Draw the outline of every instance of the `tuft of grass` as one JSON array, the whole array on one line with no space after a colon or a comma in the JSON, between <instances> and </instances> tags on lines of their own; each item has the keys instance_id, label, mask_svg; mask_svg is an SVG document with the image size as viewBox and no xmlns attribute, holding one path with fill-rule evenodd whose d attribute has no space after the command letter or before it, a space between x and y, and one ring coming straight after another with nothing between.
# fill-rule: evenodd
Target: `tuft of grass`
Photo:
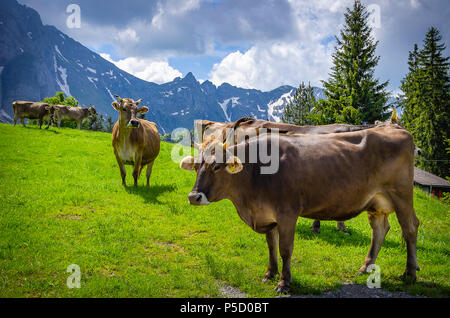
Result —
<instances>
[{"instance_id":1,"label":"tuft of grass","mask_svg":"<svg viewBox=\"0 0 450 318\"><path fill-rule=\"evenodd\" d=\"M251 297L274 297L276 281L265 283L261 281L267 267L268 252L264 236L254 232L240 220L231 202L223 201L202 207L193 207L188 204L187 195L195 182L195 174L181 170L171 159L172 144L161 142L161 152L154 165L149 187L145 187L145 177L140 177L138 189L132 186L131 167L127 167L129 187L123 187L111 144L111 135L106 133L65 129L40 130L32 126L26 128L0 124L0 263L0 297L221 297L220 284L236 287ZM340 287L344 282L365 284L367 276L355 276L369 248L371 234L366 215L362 214L346 223L351 237L337 231L335 222L322 222L320 235L310 232L311 219L298 219L291 267L293 280L292 294L316 294ZM436 297L450 297L450 289L448 279L449 257L449 206L415 189L415 209L421 223L418 238L418 261L421 268L416 285L405 285L399 278L406 266L406 248L402 247L400 227L394 214L389 217L391 228L381 250L377 262L381 269L382 289ZM81 272L81 288L69 289L66 284L68 276L67 267L71 264L79 264Z\"/></svg>"}]
</instances>

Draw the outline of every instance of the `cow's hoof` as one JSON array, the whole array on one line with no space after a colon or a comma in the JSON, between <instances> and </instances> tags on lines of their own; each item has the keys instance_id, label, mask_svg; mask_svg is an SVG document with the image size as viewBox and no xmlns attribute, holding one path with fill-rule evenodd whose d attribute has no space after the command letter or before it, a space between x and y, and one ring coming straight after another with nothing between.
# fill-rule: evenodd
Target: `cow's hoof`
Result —
<instances>
[{"instance_id":1,"label":"cow's hoof","mask_svg":"<svg viewBox=\"0 0 450 318\"><path fill-rule=\"evenodd\" d=\"M266 273L262 281L264 283L269 282L267 281L273 280L278 273L275 273L273 274L269 272L267 273Z\"/></svg>"},{"instance_id":2,"label":"cow's hoof","mask_svg":"<svg viewBox=\"0 0 450 318\"><path fill-rule=\"evenodd\" d=\"M403 280L405 284L415 284L417 279L415 273L414 274L410 273L407 271L406 271L400 276L401 280Z\"/></svg>"},{"instance_id":3,"label":"cow's hoof","mask_svg":"<svg viewBox=\"0 0 450 318\"><path fill-rule=\"evenodd\" d=\"M289 293L290 289L289 286L277 286L276 288L276 292L279 294L285 294Z\"/></svg>"},{"instance_id":4,"label":"cow's hoof","mask_svg":"<svg viewBox=\"0 0 450 318\"><path fill-rule=\"evenodd\" d=\"M365 274L367 274L367 266L364 265L358 270L357 275L359 276Z\"/></svg>"},{"instance_id":5,"label":"cow's hoof","mask_svg":"<svg viewBox=\"0 0 450 318\"><path fill-rule=\"evenodd\" d=\"M347 229L338 229L338 231L340 231L346 235L351 235L350 232L349 233Z\"/></svg>"},{"instance_id":6,"label":"cow's hoof","mask_svg":"<svg viewBox=\"0 0 450 318\"><path fill-rule=\"evenodd\" d=\"M320 234L320 229L318 228L311 227L311 230L313 233Z\"/></svg>"}]
</instances>

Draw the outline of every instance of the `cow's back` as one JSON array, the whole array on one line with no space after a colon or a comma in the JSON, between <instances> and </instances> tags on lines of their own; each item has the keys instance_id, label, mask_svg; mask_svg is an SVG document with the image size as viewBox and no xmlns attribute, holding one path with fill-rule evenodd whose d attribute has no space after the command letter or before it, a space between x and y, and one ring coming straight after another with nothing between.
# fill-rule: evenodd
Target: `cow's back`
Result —
<instances>
[{"instance_id":1,"label":"cow's back","mask_svg":"<svg viewBox=\"0 0 450 318\"><path fill-rule=\"evenodd\" d=\"M49 112L44 108L50 104L39 102L20 101L16 101L14 102L13 103L13 108L15 116L32 119L41 119Z\"/></svg>"},{"instance_id":2,"label":"cow's back","mask_svg":"<svg viewBox=\"0 0 450 318\"><path fill-rule=\"evenodd\" d=\"M339 133L324 135L300 135L296 136L280 135L279 140L279 170L274 174L263 175L257 171L253 171L252 177L252 186L264 195L259 199L276 202L276 205L288 204L294 209L300 211L302 216L320 219L329 219L332 214L336 220L344 220L359 214L369 202L372 195L378 191L382 192L389 188L402 187L401 191L409 191L413 185L413 166L414 144L411 136L406 130L389 127L383 127L347 133ZM285 189L274 193L273 189ZM267 134L261 138L271 138ZM256 142L256 138L249 142Z\"/></svg>"}]
</instances>

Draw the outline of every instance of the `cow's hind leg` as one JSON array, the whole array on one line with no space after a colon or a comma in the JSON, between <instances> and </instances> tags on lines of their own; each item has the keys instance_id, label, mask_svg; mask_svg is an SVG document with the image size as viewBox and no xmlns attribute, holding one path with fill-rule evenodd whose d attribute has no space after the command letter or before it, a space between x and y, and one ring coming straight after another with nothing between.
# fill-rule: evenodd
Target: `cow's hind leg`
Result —
<instances>
[{"instance_id":1,"label":"cow's hind leg","mask_svg":"<svg viewBox=\"0 0 450 318\"><path fill-rule=\"evenodd\" d=\"M268 269L264 277L263 282L265 282L269 280L274 278L278 273L278 257L277 253L278 249L277 250L278 238L278 231L276 227L270 231L266 234L266 240L268 245L269 251L269 260Z\"/></svg>"},{"instance_id":2,"label":"cow's hind leg","mask_svg":"<svg viewBox=\"0 0 450 318\"><path fill-rule=\"evenodd\" d=\"M20 120L24 128L25 127L26 127L25 123L25 119L22 117L21 116Z\"/></svg>"},{"instance_id":3,"label":"cow's hind leg","mask_svg":"<svg viewBox=\"0 0 450 318\"><path fill-rule=\"evenodd\" d=\"M277 285L277 293L284 293L288 292L290 288L291 278L291 273L290 266L294 243L295 230L296 220L286 220L286 222L283 222L278 225L279 239L279 245L280 253L283 263L282 272L279 283Z\"/></svg>"},{"instance_id":4,"label":"cow's hind leg","mask_svg":"<svg viewBox=\"0 0 450 318\"><path fill-rule=\"evenodd\" d=\"M416 280L416 270L420 270L417 263L417 239L418 227L420 223L417 217L413 208L412 199L406 200L401 199L394 196L395 200L394 201L396 212L397 218L402 229L402 235L406 242L407 248L407 260L406 269L403 275L403 279L415 282Z\"/></svg>"},{"instance_id":5,"label":"cow's hind leg","mask_svg":"<svg viewBox=\"0 0 450 318\"><path fill-rule=\"evenodd\" d=\"M154 161L153 161L147 165L146 177L147 183L146 185L149 186L149 182L152 171L152 167L154 163Z\"/></svg>"},{"instance_id":6,"label":"cow's hind leg","mask_svg":"<svg viewBox=\"0 0 450 318\"><path fill-rule=\"evenodd\" d=\"M311 228L312 232L319 234L320 232L320 222L319 220L315 220L312 225Z\"/></svg>"},{"instance_id":7,"label":"cow's hind leg","mask_svg":"<svg viewBox=\"0 0 450 318\"><path fill-rule=\"evenodd\" d=\"M366 272L368 266L375 263L378 254L384 241L386 235L390 228L388 220L388 215L383 213L377 212L368 212L368 217L370 225L372 229L371 245L368 253L363 264L358 273L361 274Z\"/></svg>"},{"instance_id":8,"label":"cow's hind leg","mask_svg":"<svg viewBox=\"0 0 450 318\"><path fill-rule=\"evenodd\" d=\"M346 234L346 235L350 235L350 234L346 228L345 224L343 223L345 222L337 222L337 229L342 232Z\"/></svg>"}]
</instances>

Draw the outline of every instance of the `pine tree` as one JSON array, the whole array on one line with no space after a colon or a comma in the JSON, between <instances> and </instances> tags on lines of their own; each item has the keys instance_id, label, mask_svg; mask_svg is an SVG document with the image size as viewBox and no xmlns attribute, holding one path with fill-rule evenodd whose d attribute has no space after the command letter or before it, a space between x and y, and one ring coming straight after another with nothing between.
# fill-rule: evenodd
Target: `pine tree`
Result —
<instances>
[{"instance_id":1,"label":"pine tree","mask_svg":"<svg viewBox=\"0 0 450 318\"><path fill-rule=\"evenodd\" d=\"M111 117L112 116L108 116L107 121L106 119L105 130L107 132L112 132L114 125L114 123Z\"/></svg>"},{"instance_id":2,"label":"pine tree","mask_svg":"<svg viewBox=\"0 0 450 318\"><path fill-rule=\"evenodd\" d=\"M340 37L336 37L337 45L332 56L333 62L329 79L322 82L327 100L321 101L316 112L324 121L335 122L342 120L349 120L351 124L359 119L365 123L373 123L377 120L385 120L389 115L386 111L388 107L386 104L390 94L385 90L389 81L381 83L374 76L374 70L380 59L375 53L378 42L374 40L371 34L372 30L368 23L369 13L359 0L355 0L352 9L348 8L345 14L345 24L340 33Z\"/></svg>"},{"instance_id":3,"label":"pine tree","mask_svg":"<svg viewBox=\"0 0 450 318\"><path fill-rule=\"evenodd\" d=\"M449 57L443 57L444 43L439 43L442 39L439 31L432 26L428 31L424 40L422 50L418 51L417 45L410 54L408 62L409 66L409 72L402 81L403 103L406 113L403 119L405 127L411 132L416 144L422 149L422 159L418 159L418 166L426 170L443 177L448 176L450 167L445 142L450 136L449 130L450 122L450 100Z\"/></svg>"},{"instance_id":4,"label":"pine tree","mask_svg":"<svg viewBox=\"0 0 450 318\"><path fill-rule=\"evenodd\" d=\"M309 83L307 87L302 81L295 93L293 98L286 107L283 114L282 118L282 122L291 124L300 125L309 125L314 123L311 119L311 110L315 107L316 101L314 94L314 89Z\"/></svg>"},{"instance_id":5,"label":"pine tree","mask_svg":"<svg viewBox=\"0 0 450 318\"><path fill-rule=\"evenodd\" d=\"M403 124L406 129L412 132L415 127L415 118L418 118L416 113L419 107L420 102L421 94L420 86L418 80L418 75L419 69L418 62L419 52L418 45L414 43L414 47L413 51L409 52L408 61L408 73L405 78L401 82L401 89L404 93L400 95L400 105L403 110L402 121Z\"/></svg>"}]
</instances>

